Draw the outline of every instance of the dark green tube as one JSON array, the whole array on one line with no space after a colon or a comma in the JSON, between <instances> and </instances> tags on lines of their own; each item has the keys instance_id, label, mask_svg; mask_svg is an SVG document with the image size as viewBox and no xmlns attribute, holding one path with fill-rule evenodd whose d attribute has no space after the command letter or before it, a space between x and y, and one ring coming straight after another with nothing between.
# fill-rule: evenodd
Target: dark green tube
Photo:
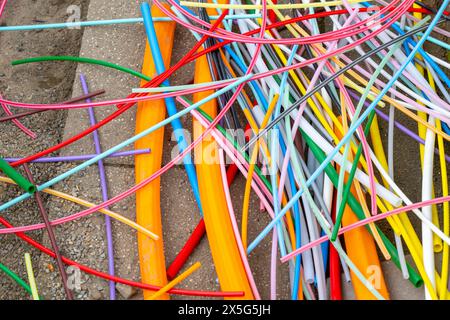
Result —
<instances>
[{"instance_id":1,"label":"dark green tube","mask_svg":"<svg viewBox=\"0 0 450 320\"><path fill-rule=\"evenodd\" d=\"M41 62L52 61L69 61L81 63L93 64L100 65L106 67L111 68L130 74L148 81L152 79L151 78L140 73L134 70L112 63L102 60L87 58L83 57L67 56L42 56L40 57L36 57L18 60L12 61L11 64L13 66L24 64Z\"/></svg>"},{"instance_id":2,"label":"dark green tube","mask_svg":"<svg viewBox=\"0 0 450 320\"><path fill-rule=\"evenodd\" d=\"M396 248L390 241L382 231L376 226L378 232L390 255L392 260L399 269L401 268L399 260L398 253ZM327 158L323 152L307 134L302 130L300 130L306 142L319 163L321 163ZM350 193L348 197L347 202L357 217L361 220L365 219L365 215L361 206L355 197ZM409 274L409 280L415 287L419 287L423 285L423 281L419 274L407 263L407 267ZM325 168L325 172L332 182L337 189L339 175L338 174L332 165L328 164ZM372 234L370 228L366 225L366 229Z\"/></svg>"},{"instance_id":3,"label":"dark green tube","mask_svg":"<svg viewBox=\"0 0 450 320\"><path fill-rule=\"evenodd\" d=\"M331 241L335 241L337 237L339 227L341 224L342 219L345 207L345 204L347 201L356 171L362 151L362 144L360 143L356 152L350 172L342 194L342 201L339 208L338 212L336 216L336 220L335 225L332 232ZM372 122L375 116L375 112L376 111L372 110L369 115L364 131L365 136L367 136L369 132Z\"/></svg>"},{"instance_id":4,"label":"dark green tube","mask_svg":"<svg viewBox=\"0 0 450 320\"><path fill-rule=\"evenodd\" d=\"M30 182L12 167L2 158L0 158L0 170L2 171L26 192L32 194L36 192L36 186L34 185Z\"/></svg>"},{"instance_id":5,"label":"dark green tube","mask_svg":"<svg viewBox=\"0 0 450 320\"><path fill-rule=\"evenodd\" d=\"M30 286L15 273L8 268L4 265L0 263L0 270L2 271L18 284L26 290L30 295L32 294Z\"/></svg>"}]
</instances>

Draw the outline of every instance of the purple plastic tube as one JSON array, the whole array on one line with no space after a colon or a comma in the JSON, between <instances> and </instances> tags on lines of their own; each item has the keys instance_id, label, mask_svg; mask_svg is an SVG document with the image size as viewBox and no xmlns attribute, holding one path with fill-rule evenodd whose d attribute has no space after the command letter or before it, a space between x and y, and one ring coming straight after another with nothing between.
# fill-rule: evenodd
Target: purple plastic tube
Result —
<instances>
[{"instance_id":1,"label":"purple plastic tube","mask_svg":"<svg viewBox=\"0 0 450 320\"><path fill-rule=\"evenodd\" d=\"M105 222L107 243L108 261L108 271L110 275L114 276L115 272L114 263L114 254L112 233L111 222L111 218L105 215ZM103 202L108 201L108 195L107 182L104 165L102 160L98 160L98 165L100 180ZM96 129L93 133L93 137L95 148L96 154L102 154L99 136ZM109 285L110 299L115 301L116 297L115 286L115 282L109 280ZM80 79L83 91L86 95L89 92L87 83L83 74L80 74ZM90 123L92 126L96 124L96 120L94 111L92 107L89 107L88 110L90 121ZM86 102L90 103L92 99L87 99ZM108 209L107 207L104 209Z\"/></svg>"},{"instance_id":2,"label":"purple plastic tube","mask_svg":"<svg viewBox=\"0 0 450 320\"><path fill-rule=\"evenodd\" d=\"M394 120L394 125L401 131L416 141L424 145L426 142L415 133L398 122L398 121ZM387 122L389 121L389 117L381 111L376 108L375 107L375 111L380 118ZM349 91L350 95L355 99L359 99L360 98L357 94L350 90ZM446 162L450 162L450 156L446 154L445 155ZM438 148L435 148L435 154L439 155L439 151ZM370 105L366 100L364 104L366 107Z\"/></svg>"}]
</instances>

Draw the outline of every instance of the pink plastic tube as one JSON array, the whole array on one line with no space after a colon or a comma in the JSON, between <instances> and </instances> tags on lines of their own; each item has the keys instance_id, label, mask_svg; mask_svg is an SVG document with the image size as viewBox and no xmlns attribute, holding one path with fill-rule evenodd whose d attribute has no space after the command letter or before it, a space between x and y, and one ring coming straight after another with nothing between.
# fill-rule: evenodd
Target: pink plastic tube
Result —
<instances>
[{"instance_id":1,"label":"pink plastic tube","mask_svg":"<svg viewBox=\"0 0 450 320\"><path fill-rule=\"evenodd\" d=\"M38 136L35 133L26 127L17 119L12 119L12 122L22 131L33 139L34 139ZM7 115L13 115L13 114L7 105L3 103L0 103L4 111ZM0 97L1 99L1 95Z\"/></svg>"},{"instance_id":2,"label":"pink plastic tube","mask_svg":"<svg viewBox=\"0 0 450 320\"><path fill-rule=\"evenodd\" d=\"M230 194L227 178L225 166L225 160L224 153L223 149L219 149L219 155L221 163L220 163L222 183L224 190L227 203L228 210L232 224L233 230L234 235L244 267L253 294L256 300L261 300L259 292L255 283L254 279L247 257L246 253L243 246L235 216L231 199Z\"/></svg>"},{"instance_id":3,"label":"pink plastic tube","mask_svg":"<svg viewBox=\"0 0 450 320\"><path fill-rule=\"evenodd\" d=\"M436 198L421 202L419 202L392 210L385 213L380 214L366 218L355 223L347 226L340 229L338 234L340 235L346 232L366 225L377 221L382 220L390 216L402 213L408 211L424 207L442 203L450 201L450 196L446 196L444 197ZM285 262L291 259L305 251L324 242L330 239L326 236L322 236L321 238L314 240L298 249L295 250L281 258L281 262Z\"/></svg>"},{"instance_id":4,"label":"pink plastic tube","mask_svg":"<svg viewBox=\"0 0 450 320\"><path fill-rule=\"evenodd\" d=\"M0 5L0 17L1 17L4 11L7 1L8 0L3 0L1 4Z\"/></svg>"},{"instance_id":5,"label":"pink plastic tube","mask_svg":"<svg viewBox=\"0 0 450 320\"><path fill-rule=\"evenodd\" d=\"M195 32L212 37L217 38L225 39L238 42L251 43L274 44L302 44L319 43L333 40L337 40L360 33L371 28L370 23L374 21L377 24L387 21L390 26L396 19L392 18L399 12L405 13L415 0L408 0L400 3L394 10L390 11L400 0L393 1L369 18L349 27L319 35L301 38L275 39L274 40L260 39L241 35L221 29L217 29L213 32L192 25L180 19L169 10L162 5L158 0L153 2L168 16L178 23ZM168 2L190 20L195 22L209 29L212 28L210 24L192 15L184 9L173 0L168 0Z\"/></svg>"}]
</instances>

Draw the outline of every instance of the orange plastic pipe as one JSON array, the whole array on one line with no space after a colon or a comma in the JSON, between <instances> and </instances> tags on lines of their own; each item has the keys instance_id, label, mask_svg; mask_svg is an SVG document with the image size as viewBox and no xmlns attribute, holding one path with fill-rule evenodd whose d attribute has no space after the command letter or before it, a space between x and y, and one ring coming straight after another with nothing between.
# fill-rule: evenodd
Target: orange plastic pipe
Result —
<instances>
[{"instance_id":1,"label":"orange plastic pipe","mask_svg":"<svg viewBox=\"0 0 450 320\"><path fill-rule=\"evenodd\" d=\"M371 283L385 299L389 299L389 295L378 256L374 239L365 227L360 227L344 233L346 251L349 257L355 265L361 272ZM350 271L351 279L355 294L356 300L377 300L375 296L371 293L352 271ZM348 204L347 204L344 210L342 221L343 227L350 225L359 221L359 220ZM351 192L355 198L359 198L354 185L351 185ZM342 138L340 133L336 130L335 132L339 138ZM347 183L347 178L348 174L345 175L345 183ZM339 165L338 170L340 169Z\"/></svg>"},{"instance_id":2,"label":"orange plastic pipe","mask_svg":"<svg viewBox=\"0 0 450 320\"><path fill-rule=\"evenodd\" d=\"M221 175L217 144L211 136L207 136L194 150L198 182L199 184L200 195L207 235L214 263L220 284L222 290L242 291L246 294L238 299L253 299L254 297L242 262L229 215L225 194L221 182ZM196 61L194 82L197 83L212 81L206 56L202 56ZM215 99L199 107L214 118L217 114L217 103ZM196 139L205 131L198 121L194 120L193 123L194 139ZM197 92L193 96L194 103L213 93L212 91Z\"/></svg>"},{"instance_id":3,"label":"orange plastic pipe","mask_svg":"<svg viewBox=\"0 0 450 320\"><path fill-rule=\"evenodd\" d=\"M389 299L389 295L377 253L374 240L366 228L360 227L344 233L345 244L348 256L353 261L356 266L376 288L385 299ZM359 300L376 300L375 296L373 296L355 274L351 271L351 279L355 293L355 297ZM342 219L342 224L344 227L350 225L359 221L359 220L350 207L347 204ZM354 196L357 197L356 191L353 186L351 191Z\"/></svg>"},{"instance_id":4,"label":"orange plastic pipe","mask_svg":"<svg viewBox=\"0 0 450 320\"><path fill-rule=\"evenodd\" d=\"M162 237L163 233L161 219L160 196L160 178L158 177L143 188L136 192L136 222L161 237L157 242L138 232L138 243L141 278L144 283L165 287L167 283L164 249ZM164 127L135 142L135 149L150 148L151 154L136 155L135 160L136 184L149 177L161 167L164 138ZM145 102L139 102L136 115L136 134L156 124L165 119L166 111L164 99ZM165 65L168 69L170 65L176 22L155 22L155 28ZM145 51L142 73L151 77L156 76L156 71L151 52L147 41ZM152 6L152 16L166 16L156 6ZM144 289L144 299L149 299L155 292ZM169 294L163 294L158 299L169 299ZM142 80L141 85L147 82Z\"/></svg>"}]
</instances>

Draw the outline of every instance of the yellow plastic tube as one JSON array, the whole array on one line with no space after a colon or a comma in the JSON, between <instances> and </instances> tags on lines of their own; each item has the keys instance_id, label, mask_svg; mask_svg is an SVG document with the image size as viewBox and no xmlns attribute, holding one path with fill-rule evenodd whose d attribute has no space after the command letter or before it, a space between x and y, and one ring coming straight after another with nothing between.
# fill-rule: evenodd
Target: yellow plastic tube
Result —
<instances>
[{"instance_id":1,"label":"yellow plastic tube","mask_svg":"<svg viewBox=\"0 0 450 320\"><path fill-rule=\"evenodd\" d=\"M242 291L246 294L238 299L252 299L254 298L239 252L228 211L225 193L221 184L221 175L217 143L213 139L211 136L207 136L195 149L195 158L201 201L204 217L205 225L212 256L222 291ZM206 56L203 56L196 60L194 83L211 82L212 78L209 69ZM217 114L217 107L216 100L212 100L201 107L207 114L214 118ZM197 139L204 131L203 127L195 120L193 121L194 133L194 139ZM194 103L199 101L214 92L211 91L197 92L193 96Z\"/></svg>"},{"instance_id":2,"label":"yellow plastic tube","mask_svg":"<svg viewBox=\"0 0 450 320\"><path fill-rule=\"evenodd\" d=\"M139 232L140 232L154 240L158 240L159 236L153 233L127 218L119 214L104 208L98 211L109 216L114 219L127 225ZM87 201L73 196L53 189L48 188L41 191L43 192L72 202L85 207L91 208L97 205ZM11 184L16 184L12 179L0 176L0 182L3 182Z\"/></svg>"},{"instance_id":3,"label":"yellow plastic tube","mask_svg":"<svg viewBox=\"0 0 450 320\"><path fill-rule=\"evenodd\" d=\"M30 254L29 253L25 253L25 261L27 273L29 281L30 289L31 287L32 296L33 300L39 300L39 297L36 283Z\"/></svg>"},{"instance_id":4,"label":"yellow plastic tube","mask_svg":"<svg viewBox=\"0 0 450 320\"><path fill-rule=\"evenodd\" d=\"M180 283L184 280L194 272L201 267L201 262L197 262L180 275L174 279L164 287L162 288L153 295L149 300L155 300L168 291Z\"/></svg>"},{"instance_id":5,"label":"yellow plastic tube","mask_svg":"<svg viewBox=\"0 0 450 320\"><path fill-rule=\"evenodd\" d=\"M160 240L155 241L139 233L138 238L138 244L140 263L140 269L142 282L163 287L167 284L167 280L162 232L160 200L160 178L157 178L141 189L136 192L136 218L138 224L160 236ZM164 137L164 128L161 128L135 142L136 148L148 148L152 150L151 154L136 155L135 160L136 184L149 177L161 167ZM137 134L165 119L166 111L164 99L138 103L136 118L136 134ZM176 24L172 22L155 22L155 29L159 40L159 44L166 68L169 67ZM151 77L157 75L148 41L146 45L142 73ZM163 12L155 6L152 6L152 15L156 17L164 16ZM156 292L144 289L144 299L148 300ZM157 297L161 299L170 299L167 293ZM141 85L146 83L142 80Z\"/></svg>"}]
</instances>

